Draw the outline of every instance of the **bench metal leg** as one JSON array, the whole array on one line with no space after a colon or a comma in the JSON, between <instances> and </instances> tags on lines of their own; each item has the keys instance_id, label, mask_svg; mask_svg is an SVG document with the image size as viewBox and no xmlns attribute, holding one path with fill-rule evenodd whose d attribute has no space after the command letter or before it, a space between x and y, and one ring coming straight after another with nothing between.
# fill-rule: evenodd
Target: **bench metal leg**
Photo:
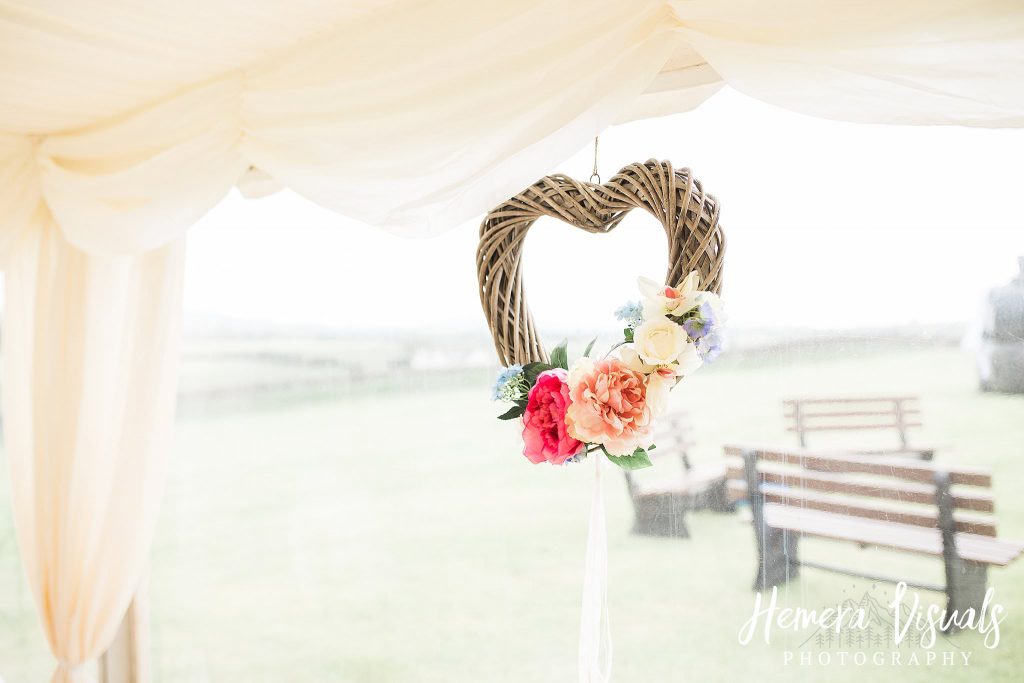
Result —
<instances>
[{"instance_id":1,"label":"bench metal leg","mask_svg":"<svg viewBox=\"0 0 1024 683\"><path fill-rule=\"evenodd\" d=\"M693 505L693 509L698 510L706 510L719 513L730 513L735 510L735 506L729 499L725 476L710 483L707 489L696 496Z\"/></svg>"},{"instance_id":2,"label":"bench metal leg","mask_svg":"<svg viewBox=\"0 0 1024 683\"><path fill-rule=\"evenodd\" d=\"M746 451L743 455L753 524L758 555L758 569L753 588L758 591L785 583L799 574L799 563L797 550L799 535L790 531L775 529L767 526L764 517L764 496L761 490L761 479L757 469L757 461L756 452Z\"/></svg>"},{"instance_id":3,"label":"bench metal leg","mask_svg":"<svg viewBox=\"0 0 1024 683\"><path fill-rule=\"evenodd\" d=\"M963 615L967 609L973 608L976 614L980 613L987 588L987 565L958 559L953 567L947 567L947 614L952 614L953 609L957 611L958 615ZM956 630L955 624L951 626L950 630Z\"/></svg>"},{"instance_id":4,"label":"bench metal leg","mask_svg":"<svg viewBox=\"0 0 1024 683\"><path fill-rule=\"evenodd\" d=\"M682 538L689 538L690 534L685 521L685 513L690 504L684 495L666 493L658 495L637 495L633 500L636 517L632 533L643 535Z\"/></svg>"},{"instance_id":5,"label":"bench metal leg","mask_svg":"<svg viewBox=\"0 0 1024 683\"><path fill-rule=\"evenodd\" d=\"M938 505L939 526L942 537L947 600L947 615L956 610L959 616L971 608L980 613L987 587L987 565L965 560L959 556L956 545L956 536L949 474L941 471L935 474L936 497ZM956 625L951 622L947 631L956 630Z\"/></svg>"},{"instance_id":6,"label":"bench metal leg","mask_svg":"<svg viewBox=\"0 0 1024 683\"><path fill-rule=\"evenodd\" d=\"M798 543L799 535L790 531L775 529L769 527L763 529L759 539L758 555L759 559L758 571L754 583L754 590L762 591L775 586L781 585L799 576Z\"/></svg>"}]
</instances>

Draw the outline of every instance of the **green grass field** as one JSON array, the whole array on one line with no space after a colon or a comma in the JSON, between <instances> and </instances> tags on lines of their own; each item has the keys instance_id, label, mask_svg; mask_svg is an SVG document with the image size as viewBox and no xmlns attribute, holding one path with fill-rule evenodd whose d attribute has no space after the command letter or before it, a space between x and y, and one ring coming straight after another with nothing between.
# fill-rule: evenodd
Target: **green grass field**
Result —
<instances>
[{"instance_id":1,"label":"green grass field","mask_svg":"<svg viewBox=\"0 0 1024 683\"><path fill-rule=\"evenodd\" d=\"M498 407L487 400L488 386L477 386L283 404L179 419L173 466L154 550L151 588L155 677L159 683L200 682L559 682L575 680L580 588L593 465L532 466L519 454L516 426L494 420ZM999 648L987 651L975 633L960 634L938 648L973 651L970 667L785 666L782 654L800 646L801 636L778 634L771 644L739 645L736 635L753 608L754 543L751 527L733 515L691 514L689 541L631 536L632 511L622 476L609 468L606 483L610 562L610 601L616 681L638 683L669 681L1018 681L1024 666L1024 560L989 574L1006 614ZM939 461L992 467L1001 536L1024 538L1024 397L977 393L970 358L952 347L872 348L853 346L818 352L792 350L767 357L735 354L696 375L674 394L675 407L690 409L696 425L697 460L719 459L723 441L787 443L778 400L793 395L906 393L922 395L925 424L917 440L940 446ZM13 551L6 488L0 488L0 674L7 683L47 681L51 667ZM819 542L803 543L805 557L843 559L866 568L936 580L942 576L940 561ZM866 582L808 570L780 592L786 605L820 609L872 589ZM882 597L892 588L878 585L872 594Z\"/></svg>"}]
</instances>

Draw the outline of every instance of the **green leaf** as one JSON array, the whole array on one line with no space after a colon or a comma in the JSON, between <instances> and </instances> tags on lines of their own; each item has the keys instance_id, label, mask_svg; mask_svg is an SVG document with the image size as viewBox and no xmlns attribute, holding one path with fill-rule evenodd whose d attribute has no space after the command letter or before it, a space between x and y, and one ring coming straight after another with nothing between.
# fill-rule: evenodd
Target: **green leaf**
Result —
<instances>
[{"instance_id":1,"label":"green leaf","mask_svg":"<svg viewBox=\"0 0 1024 683\"><path fill-rule=\"evenodd\" d=\"M621 456L608 455L608 459L621 468L627 470L637 470L653 466L645 449L639 448L631 455Z\"/></svg>"},{"instance_id":2,"label":"green leaf","mask_svg":"<svg viewBox=\"0 0 1024 683\"><path fill-rule=\"evenodd\" d=\"M542 362L533 362L523 366L523 375L529 387L532 387L536 382L538 375L545 371L551 369L555 366Z\"/></svg>"},{"instance_id":3,"label":"green leaf","mask_svg":"<svg viewBox=\"0 0 1024 683\"><path fill-rule=\"evenodd\" d=\"M623 329L624 338L627 343L632 343L634 340L634 332L632 328L627 328Z\"/></svg>"},{"instance_id":4,"label":"green leaf","mask_svg":"<svg viewBox=\"0 0 1024 683\"><path fill-rule=\"evenodd\" d=\"M615 344L609 349L606 355L606 356L611 354L614 351L624 345L630 342L626 341L623 341Z\"/></svg>"},{"instance_id":5,"label":"green leaf","mask_svg":"<svg viewBox=\"0 0 1024 683\"><path fill-rule=\"evenodd\" d=\"M567 346L568 342L565 338L551 352L551 364L555 367L559 367L568 370Z\"/></svg>"},{"instance_id":6,"label":"green leaf","mask_svg":"<svg viewBox=\"0 0 1024 683\"><path fill-rule=\"evenodd\" d=\"M520 417L525 411L527 404L528 403L524 400L517 403L505 413L499 416L498 419L503 420L511 420Z\"/></svg>"},{"instance_id":7,"label":"green leaf","mask_svg":"<svg viewBox=\"0 0 1024 683\"><path fill-rule=\"evenodd\" d=\"M586 347L585 351L582 356L589 357L591 351L597 340L597 337L594 337L589 343Z\"/></svg>"}]
</instances>

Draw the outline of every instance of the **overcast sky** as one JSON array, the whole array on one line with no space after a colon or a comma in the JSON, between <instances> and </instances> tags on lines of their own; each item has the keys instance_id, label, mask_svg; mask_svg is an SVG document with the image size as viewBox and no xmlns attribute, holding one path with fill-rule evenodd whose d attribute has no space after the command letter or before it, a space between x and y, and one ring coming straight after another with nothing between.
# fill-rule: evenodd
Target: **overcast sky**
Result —
<instances>
[{"instance_id":1,"label":"overcast sky","mask_svg":"<svg viewBox=\"0 0 1024 683\"><path fill-rule=\"evenodd\" d=\"M624 164L655 157L691 168L723 205L722 219L729 241L724 293L732 325L788 325L834 328L969 320L988 287L1006 282L1016 271L1016 255L1024 255L1024 131L934 127L869 126L818 120L768 106L726 89L695 112L623 125L605 132L600 141L600 170L606 179ZM244 200L235 192L190 231L186 313L355 329L483 330L473 263L479 218L434 239L402 239L317 207L288 191L260 200ZM606 328L616 307L636 295L636 275L662 276L666 257L663 233L653 219L635 213L610 236L593 236L553 221L536 223L527 244L526 278L530 303L542 326L584 330ZM554 170L584 179L589 176L592 151L589 146Z\"/></svg>"}]
</instances>

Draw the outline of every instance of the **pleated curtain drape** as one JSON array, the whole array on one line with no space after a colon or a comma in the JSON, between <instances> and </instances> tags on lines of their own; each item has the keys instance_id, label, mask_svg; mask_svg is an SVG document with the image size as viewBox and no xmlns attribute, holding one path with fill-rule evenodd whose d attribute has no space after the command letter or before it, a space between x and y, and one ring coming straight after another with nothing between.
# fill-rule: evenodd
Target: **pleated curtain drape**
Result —
<instances>
[{"instance_id":1,"label":"pleated curtain drape","mask_svg":"<svg viewBox=\"0 0 1024 683\"><path fill-rule=\"evenodd\" d=\"M143 572L157 513L173 413L185 230L235 186L257 176L341 212L403 234L423 234L451 227L516 193L613 122L692 109L726 82L755 97L805 113L854 121L1009 126L1024 125L1024 3L1008 0L814 0L456 1L182 0L169 4L130 0L67 3L9 0L0 5L0 260L6 272L3 360L4 439L13 478L13 500L20 550L47 637L60 665L54 681L84 681L83 664L107 648Z\"/></svg>"},{"instance_id":2,"label":"pleated curtain drape","mask_svg":"<svg viewBox=\"0 0 1024 683\"><path fill-rule=\"evenodd\" d=\"M47 639L59 664L53 682L88 681L84 665L103 653L112 640L141 577L159 506L174 408L184 253L184 237L139 256L90 255L70 246L51 218L47 215L15 248L6 266L6 306L3 327L3 381L4 437L9 455L19 548Z\"/></svg>"}]
</instances>

